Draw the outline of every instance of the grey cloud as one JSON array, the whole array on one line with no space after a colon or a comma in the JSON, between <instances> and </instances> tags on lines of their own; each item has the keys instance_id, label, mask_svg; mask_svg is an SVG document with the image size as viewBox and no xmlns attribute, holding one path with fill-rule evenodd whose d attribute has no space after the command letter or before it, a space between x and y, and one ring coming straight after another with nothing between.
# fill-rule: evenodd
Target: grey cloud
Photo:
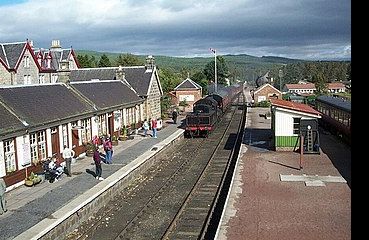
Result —
<instances>
[{"instance_id":1,"label":"grey cloud","mask_svg":"<svg viewBox=\"0 0 369 240\"><path fill-rule=\"evenodd\" d=\"M215 1L206 0L172 1L168 0L150 1L129 1L115 2L122 8L108 13L117 15L88 20L90 16L78 16L87 11L76 11L70 8L68 12L62 12L48 24L47 18L31 17L24 19L13 16L17 11L6 12L0 5L0 15L5 16L0 24L0 42L22 41L26 38L32 38L36 44L47 48L52 39L61 39L63 45L67 47L71 45L76 49L87 49L101 51L126 52L141 54L180 56L187 56L210 55L208 51L209 47L218 48L221 53L228 54L272 55L297 58L324 58L351 57L351 46L351 1L315 0L283 0L247 1L243 0ZM127 11L121 15L120 11Z\"/></svg>"}]
</instances>

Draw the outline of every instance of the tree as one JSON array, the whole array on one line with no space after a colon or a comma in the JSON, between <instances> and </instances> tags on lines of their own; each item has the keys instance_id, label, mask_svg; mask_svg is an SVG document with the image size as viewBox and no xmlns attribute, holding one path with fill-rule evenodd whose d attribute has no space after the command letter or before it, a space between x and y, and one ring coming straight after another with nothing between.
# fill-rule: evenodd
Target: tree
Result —
<instances>
[{"instance_id":1,"label":"tree","mask_svg":"<svg viewBox=\"0 0 369 240\"><path fill-rule=\"evenodd\" d=\"M132 54L128 53L124 54L121 54L117 57L116 62L115 60L117 66L121 65L122 66L137 66L144 65L144 62L141 60L136 56Z\"/></svg>"},{"instance_id":2,"label":"tree","mask_svg":"<svg viewBox=\"0 0 369 240\"><path fill-rule=\"evenodd\" d=\"M167 93L173 90L181 81L181 80L178 73L177 74L172 71L173 70L167 69L162 68L160 69L159 70L159 77L163 92Z\"/></svg>"},{"instance_id":3,"label":"tree","mask_svg":"<svg viewBox=\"0 0 369 240\"><path fill-rule=\"evenodd\" d=\"M322 73L317 73L317 74L313 76L312 81L314 82L316 90L318 94L319 95L326 94L328 91L328 84L326 80L324 78Z\"/></svg>"},{"instance_id":4,"label":"tree","mask_svg":"<svg viewBox=\"0 0 369 240\"><path fill-rule=\"evenodd\" d=\"M229 74L228 66L227 65L224 58L221 56L217 56L217 83L225 85L226 84L226 80L224 79L228 78ZM214 81L215 79L215 75L214 71L215 67L215 61L212 61L207 64L204 69L204 73L209 81Z\"/></svg>"},{"instance_id":5,"label":"tree","mask_svg":"<svg viewBox=\"0 0 369 240\"><path fill-rule=\"evenodd\" d=\"M91 57L88 62L89 62L89 67L94 68L96 68L98 65L98 63L95 57L96 56L91 56Z\"/></svg>"},{"instance_id":6,"label":"tree","mask_svg":"<svg viewBox=\"0 0 369 240\"><path fill-rule=\"evenodd\" d=\"M190 78L197 83L202 87L202 91L203 95L207 95L208 94L207 91L208 81L206 75L202 72L204 71L201 71L197 72Z\"/></svg>"},{"instance_id":7,"label":"tree","mask_svg":"<svg viewBox=\"0 0 369 240\"><path fill-rule=\"evenodd\" d=\"M77 55L77 59L79 64L81 68L88 68L89 66L89 59L87 54L83 55Z\"/></svg>"},{"instance_id":8,"label":"tree","mask_svg":"<svg viewBox=\"0 0 369 240\"><path fill-rule=\"evenodd\" d=\"M171 105L171 100L170 96L169 96L166 94L165 93L161 99L161 105L162 113L161 117L164 119L167 118L168 113L168 109L170 109Z\"/></svg>"},{"instance_id":9,"label":"tree","mask_svg":"<svg viewBox=\"0 0 369 240\"><path fill-rule=\"evenodd\" d=\"M107 55L103 54L100 58L99 62L98 63L98 67L110 67L111 65L111 63Z\"/></svg>"}]
</instances>

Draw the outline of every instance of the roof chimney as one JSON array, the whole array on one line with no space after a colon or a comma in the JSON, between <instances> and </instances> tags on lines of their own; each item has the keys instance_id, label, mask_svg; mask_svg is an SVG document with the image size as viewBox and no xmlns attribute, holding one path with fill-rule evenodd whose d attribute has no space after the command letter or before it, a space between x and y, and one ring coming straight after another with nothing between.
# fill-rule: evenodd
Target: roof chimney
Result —
<instances>
[{"instance_id":1,"label":"roof chimney","mask_svg":"<svg viewBox=\"0 0 369 240\"><path fill-rule=\"evenodd\" d=\"M31 48L33 48L33 40L28 40L28 42Z\"/></svg>"},{"instance_id":2,"label":"roof chimney","mask_svg":"<svg viewBox=\"0 0 369 240\"><path fill-rule=\"evenodd\" d=\"M116 79L119 80L125 80L125 73L123 68L120 64L118 68L116 71Z\"/></svg>"},{"instance_id":3,"label":"roof chimney","mask_svg":"<svg viewBox=\"0 0 369 240\"><path fill-rule=\"evenodd\" d=\"M146 57L146 65L145 63L146 72L151 71L154 69L155 63L155 58L151 55L150 55Z\"/></svg>"},{"instance_id":4,"label":"roof chimney","mask_svg":"<svg viewBox=\"0 0 369 240\"><path fill-rule=\"evenodd\" d=\"M61 40L52 40L51 47L52 49L61 48L60 41Z\"/></svg>"}]
</instances>

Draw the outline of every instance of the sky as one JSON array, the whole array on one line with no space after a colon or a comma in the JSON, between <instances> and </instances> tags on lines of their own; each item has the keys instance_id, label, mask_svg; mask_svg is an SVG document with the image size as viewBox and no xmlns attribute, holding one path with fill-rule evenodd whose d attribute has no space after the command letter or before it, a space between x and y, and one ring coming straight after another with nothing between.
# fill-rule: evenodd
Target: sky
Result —
<instances>
[{"instance_id":1,"label":"sky","mask_svg":"<svg viewBox=\"0 0 369 240\"><path fill-rule=\"evenodd\" d=\"M214 55L210 48L216 49L217 55L234 54L246 54L254 56L273 56L313 60L334 60L351 59L351 0L345 0L185 0L21 0L0 0L0 43L22 42L28 39L33 41L35 47L50 48L52 40L58 39L63 47L78 50L90 50L104 52L127 53L142 55L160 55L182 57L209 57Z\"/></svg>"}]
</instances>

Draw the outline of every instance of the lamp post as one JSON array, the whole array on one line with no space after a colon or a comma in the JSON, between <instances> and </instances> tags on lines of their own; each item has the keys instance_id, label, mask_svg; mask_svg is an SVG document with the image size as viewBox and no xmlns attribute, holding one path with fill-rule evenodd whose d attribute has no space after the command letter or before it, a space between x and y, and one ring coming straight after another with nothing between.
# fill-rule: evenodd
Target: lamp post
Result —
<instances>
[{"instance_id":1,"label":"lamp post","mask_svg":"<svg viewBox=\"0 0 369 240\"><path fill-rule=\"evenodd\" d=\"M215 79L214 84L214 90L216 94L217 90L217 64L216 53L216 49L214 49L210 48L210 49L214 54L215 65L214 70L214 81Z\"/></svg>"}]
</instances>

